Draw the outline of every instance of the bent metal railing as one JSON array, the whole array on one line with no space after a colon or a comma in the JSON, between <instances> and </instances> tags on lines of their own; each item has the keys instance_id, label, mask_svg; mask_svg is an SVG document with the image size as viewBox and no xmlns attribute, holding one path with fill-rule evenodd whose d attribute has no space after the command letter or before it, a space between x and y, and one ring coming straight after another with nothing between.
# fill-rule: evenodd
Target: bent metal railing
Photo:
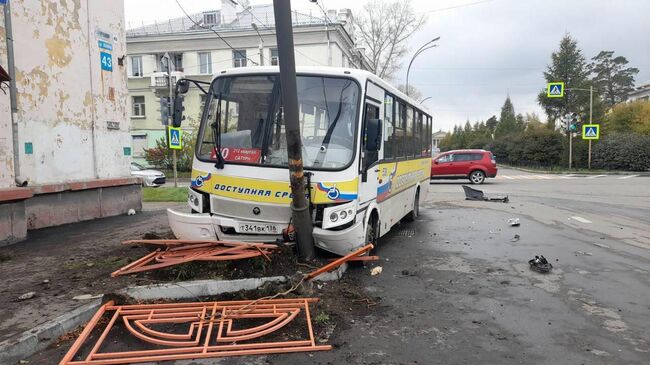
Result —
<instances>
[{"instance_id":1,"label":"bent metal railing","mask_svg":"<svg viewBox=\"0 0 650 365\"><path fill-rule=\"evenodd\" d=\"M331 345L317 345L314 336L308 304L316 302L318 298L296 298L292 299L246 300L234 301L124 305L116 305L111 301L102 306L89 322L59 365L81 365L118 364L247 355L330 350ZM278 338L296 337L295 330L289 335L276 331L288 326L297 326L304 321L307 327L300 331L305 337L278 342ZM129 349L122 351L117 343ZM125 338L124 333L131 335L133 339Z\"/></svg>"}]
</instances>

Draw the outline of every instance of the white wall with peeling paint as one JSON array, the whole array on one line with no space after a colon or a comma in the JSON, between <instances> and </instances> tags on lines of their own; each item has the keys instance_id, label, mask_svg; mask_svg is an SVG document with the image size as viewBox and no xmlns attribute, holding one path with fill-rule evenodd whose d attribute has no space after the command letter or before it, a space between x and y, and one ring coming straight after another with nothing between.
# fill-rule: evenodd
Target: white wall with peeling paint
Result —
<instances>
[{"instance_id":1,"label":"white wall with peeling paint","mask_svg":"<svg viewBox=\"0 0 650 365\"><path fill-rule=\"evenodd\" d=\"M126 107L127 90L126 83L126 63L121 67L117 59L126 54L123 1L67 0L12 0L11 6L13 27L18 109L20 174L29 178L31 184L45 184L69 181L130 176L129 165L131 158L125 151L131 144ZM100 51L111 53L113 72L101 69ZM0 91L0 135L5 136L3 111L4 97ZM6 178L0 172L0 182L3 186L12 185L14 177ZM111 43L112 51L101 49L98 44L100 40ZM33 154L26 153L25 143L33 145ZM5 43L4 31L0 30L0 43ZM118 129L110 129L108 121L114 127L119 125ZM9 143L11 146L11 131L9 123ZM0 154L0 166L4 166Z\"/></svg>"}]
</instances>

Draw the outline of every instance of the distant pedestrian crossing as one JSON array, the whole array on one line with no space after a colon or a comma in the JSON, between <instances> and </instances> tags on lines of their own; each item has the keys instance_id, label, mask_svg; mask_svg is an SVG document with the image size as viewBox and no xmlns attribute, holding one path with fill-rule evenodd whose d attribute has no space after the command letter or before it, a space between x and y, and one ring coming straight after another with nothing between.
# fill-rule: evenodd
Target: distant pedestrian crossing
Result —
<instances>
[{"instance_id":1,"label":"distant pedestrian crossing","mask_svg":"<svg viewBox=\"0 0 650 365\"><path fill-rule=\"evenodd\" d=\"M603 178L612 179L625 180L640 177L640 175L605 175L601 174L597 175L569 174L523 174L519 175L497 175L496 178L498 180L551 180L574 179L599 179Z\"/></svg>"}]
</instances>

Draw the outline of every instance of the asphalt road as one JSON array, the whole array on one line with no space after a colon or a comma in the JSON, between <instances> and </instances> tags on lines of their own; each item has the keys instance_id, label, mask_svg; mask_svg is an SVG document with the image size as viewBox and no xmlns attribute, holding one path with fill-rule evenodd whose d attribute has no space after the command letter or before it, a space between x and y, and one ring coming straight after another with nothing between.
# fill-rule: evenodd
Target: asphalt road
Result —
<instances>
[{"instance_id":1,"label":"asphalt road","mask_svg":"<svg viewBox=\"0 0 650 365\"><path fill-rule=\"evenodd\" d=\"M381 304L374 314L354 320L349 329L336 331L331 340L336 348L329 352L282 355L246 360L229 359L224 363L326 364L649 364L650 357L650 178L611 176L587 177L561 177L502 169L499 176L478 187L488 193L509 194L510 203L479 202L465 201L461 186L465 181L431 183L431 198L417 222L400 226L381 240L380 254L383 271L380 276L370 276L368 268L352 270L349 274L362 282L369 294L381 297ZM540 274L529 270L527 260L541 253L555 266L550 274ZM521 227L510 227L506 221L513 217L520 218Z\"/></svg>"}]
</instances>

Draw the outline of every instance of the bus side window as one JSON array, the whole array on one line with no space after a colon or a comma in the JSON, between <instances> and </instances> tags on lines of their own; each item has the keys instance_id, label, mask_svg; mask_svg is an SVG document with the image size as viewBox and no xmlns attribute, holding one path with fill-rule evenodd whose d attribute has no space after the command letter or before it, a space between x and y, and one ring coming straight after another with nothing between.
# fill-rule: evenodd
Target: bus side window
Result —
<instances>
[{"instance_id":1,"label":"bus side window","mask_svg":"<svg viewBox=\"0 0 650 365\"><path fill-rule=\"evenodd\" d=\"M366 122L370 119L379 119L379 107L366 102L365 110L364 125L366 125ZM369 166L378 160L379 152L377 151L367 151L366 149L365 154L364 163L363 161L364 168ZM366 135L364 130L364 149L365 147L365 137Z\"/></svg>"},{"instance_id":2,"label":"bus side window","mask_svg":"<svg viewBox=\"0 0 650 365\"><path fill-rule=\"evenodd\" d=\"M415 146L416 140L415 142L414 127L414 111L412 107L408 105L406 115L406 125L405 136L406 134L405 143L405 156L414 156L416 148Z\"/></svg>"},{"instance_id":3,"label":"bus side window","mask_svg":"<svg viewBox=\"0 0 650 365\"><path fill-rule=\"evenodd\" d=\"M395 156L395 139L394 132L395 128L394 123L394 107L395 103L393 97L387 94L386 93L384 103L384 121L385 125L384 148L384 159L393 159Z\"/></svg>"}]
</instances>

